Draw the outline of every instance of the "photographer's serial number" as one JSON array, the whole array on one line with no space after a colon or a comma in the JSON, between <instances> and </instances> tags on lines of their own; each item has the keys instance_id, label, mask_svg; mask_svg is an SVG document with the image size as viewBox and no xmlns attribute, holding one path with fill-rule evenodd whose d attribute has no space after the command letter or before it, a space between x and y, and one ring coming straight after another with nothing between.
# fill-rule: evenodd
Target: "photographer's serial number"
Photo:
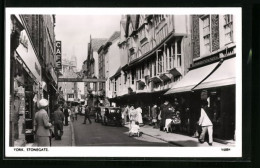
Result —
<instances>
[{"instance_id":1,"label":"photographer's serial number","mask_svg":"<svg viewBox=\"0 0 260 168\"><path fill-rule=\"evenodd\" d=\"M230 148L221 148L222 151L230 151Z\"/></svg>"}]
</instances>

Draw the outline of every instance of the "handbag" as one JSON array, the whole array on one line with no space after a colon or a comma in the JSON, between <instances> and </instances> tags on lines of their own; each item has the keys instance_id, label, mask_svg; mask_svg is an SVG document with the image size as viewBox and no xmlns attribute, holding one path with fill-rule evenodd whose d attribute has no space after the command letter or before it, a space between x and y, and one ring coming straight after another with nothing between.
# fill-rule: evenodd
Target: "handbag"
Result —
<instances>
[{"instance_id":1,"label":"handbag","mask_svg":"<svg viewBox=\"0 0 260 168\"><path fill-rule=\"evenodd\" d=\"M50 137L53 138L55 137L55 135L52 129L48 129L50 130Z\"/></svg>"},{"instance_id":2,"label":"handbag","mask_svg":"<svg viewBox=\"0 0 260 168\"><path fill-rule=\"evenodd\" d=\"M172 121L173 124L176 125L181 124L181 119L178 117L174 117Z\"/></svg>"}]
</instances>

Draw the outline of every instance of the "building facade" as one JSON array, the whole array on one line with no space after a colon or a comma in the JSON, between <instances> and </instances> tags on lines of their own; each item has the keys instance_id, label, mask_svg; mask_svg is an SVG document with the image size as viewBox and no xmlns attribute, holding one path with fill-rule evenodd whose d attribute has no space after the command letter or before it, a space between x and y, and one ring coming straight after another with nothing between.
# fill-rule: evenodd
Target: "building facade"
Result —
<instances>
[{"instance_id":1,"label":"building facade","mask_svg":"<svg viewBox=\"0 0 260 168\"><path fill-rule=\"evenodd\" d=\"M120 68L120 59L121 59L120 55L120 51L118 47L119 37L120 37L120 33L119 31L115 31L109 38L105 44L100 47L98 51L99 57L99 78L102 79L106 79L106 82L104 83L100 83L99 86L99 90L101 90L106 94L103 96L110 98L112 98L112 95L117 93L112 91L116 86L115 80L112 80L110 79L112 78L114 79L114 75ZM113 65L114 66L109 66L109 65Z\"/></svg>"},{"instance_id":2,"label":"building facade","mask_svg":"<svg viewBox=\"0 0 260 168\"><path fill-rule=\"evenodd\" d=\"M49 114L57 98L56 89L57 91L57 77L55 52L55 35L54 31L55 23L55 15L11 15L11 59L11 95L10 110L11 114L10 129L10 146L22 146L28 143L32 143L34 140L34 136L32 132L33 128L33 120L35 113L38 109L37 108L38 101L42 98L48 99L50 104L48 112Z\"/></svg>"},{"instance_id":3,"label":"building facade","mask_svg":"<svg viewBox=\"0 0 260 168\"><path fill-rule=\"evenodd\" d=\"M90 37L90 41L88 44L88 53L87 58L84 62L83 65L83 69L84 77L87 78L94 78L94 79L99 77L100 68L99 63L100 63L99 59L98 50L101 46L107 42L107 39L103 38L91 38L91 35ZM90 82L85 82L84 91L87 100L87 104L93 106L91 105L95 105L97 101L96 99L89 99L89 96L97 95L99 90L99 88L103 86L102 83L97 82L93 82L89 83Z\"/></svg>"},{"instance_id":4,"label":"building facade","mask_svg":"<svg viewBox=\"0 0 260 168\"><path fill-rule=\"evenodd\" d=\"M68 105L69 105L73 102L78 102L80 98L81 94L82 93L79 93L78 83L76 82L59 82L59 90L63 97L63 98ZM78 77L77 70L77 60L76 56L73 55L71 58L65 57L62 60L62 67L61 74L62 72L61 78L76 78ZM63 55L65 55L64 53Z\"/></svg>"},{"instance_id":5,"label":"building facade","mask_svg":"<svg viewBox=\"0 0 260 168\"><path fill-rule=\"evenodd\" d=\"M211 108L212 108L214 113L213 126L213 137L226 140L227 139L235 139L235 112L236 72L236 45L235 18L231 15L194 15L192 18L192 29L193 63L189 69L189 71L183 79L177 84L172 87L166 94L169 95L174 95L179 98L186 101L186 105L190 110L190 114L189 114L191 129L194 129L200 115L200 99L207 99ZM201 95L202 91L206 92L208 94Z\"/></svg>"},{"instance_id":6,"label":"building facade","mask_svg":"<svg viewBox=\"0 0 260 168\"><path fill-rule=\"evenodd\" d=\"M117 92L113 96L111 100L119 105L128 104L132 104L142 107L144 115L149 116L150 114L150 109L153 104L160 104L163 100L163 94L168 90L176 83L181 80L186 73L192 61L191 46L191 17L187 15L127 15L122 17L120 24L121 35L118 45L120 49L121 67L114 75L114 83L116 83L113 92Z\"/></svg>"}]
</instances>

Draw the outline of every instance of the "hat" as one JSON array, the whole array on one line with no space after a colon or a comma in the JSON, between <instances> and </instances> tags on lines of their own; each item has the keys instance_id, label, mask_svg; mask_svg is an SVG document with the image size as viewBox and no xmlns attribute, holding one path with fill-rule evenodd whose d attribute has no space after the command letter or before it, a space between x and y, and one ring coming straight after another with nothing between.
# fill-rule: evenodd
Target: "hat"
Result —
<instances>
[{"instance_id":1,"label":"hat","mask_svg":"<svg viewBox=\"0 0 260 168\"><path fill-rule=\"evenodd\" d=\"M48 106L49 103L48 100L44 99L41 99L39 102L39 107L44 107Z\"/></svg>"}]
</instances>

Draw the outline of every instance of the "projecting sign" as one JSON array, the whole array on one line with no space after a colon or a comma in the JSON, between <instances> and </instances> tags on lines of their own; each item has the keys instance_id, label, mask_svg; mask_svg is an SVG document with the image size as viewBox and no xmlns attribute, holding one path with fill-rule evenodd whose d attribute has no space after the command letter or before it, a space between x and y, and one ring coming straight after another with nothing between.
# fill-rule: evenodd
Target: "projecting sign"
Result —
<instances>
[{"instance_id":1,"label":"projecting sign","mask_svg":"<svg viewBox=\"0 0 260 168\"><path fill-rule=\"evenodd\" d=\"M56 41L56 65L57 69L62 69L62 65L61 52L62 52L61 49L61 41Z\"/></svg>"}]
</instances>

